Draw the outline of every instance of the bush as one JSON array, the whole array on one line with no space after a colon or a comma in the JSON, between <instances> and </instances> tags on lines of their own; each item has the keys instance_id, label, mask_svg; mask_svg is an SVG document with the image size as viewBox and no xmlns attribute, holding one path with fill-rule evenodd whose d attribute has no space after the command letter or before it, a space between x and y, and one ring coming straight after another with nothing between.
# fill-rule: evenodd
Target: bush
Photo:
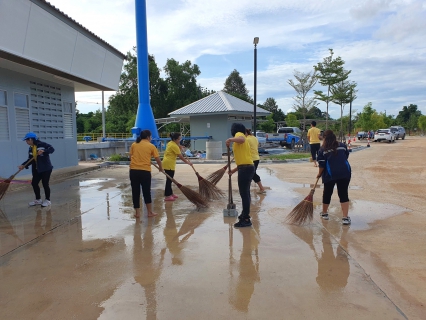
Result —
<instances>
[{"instance_id":1,"label":"bush","mask_svg":"<svg viewBox=\"0 0 426 320\"><path fill-rule=\"evenodd\" d=\"M114 154L109 157L109 161L129 161L128 157L120 155L121 154Z\"/></svg>"}]
</instances>

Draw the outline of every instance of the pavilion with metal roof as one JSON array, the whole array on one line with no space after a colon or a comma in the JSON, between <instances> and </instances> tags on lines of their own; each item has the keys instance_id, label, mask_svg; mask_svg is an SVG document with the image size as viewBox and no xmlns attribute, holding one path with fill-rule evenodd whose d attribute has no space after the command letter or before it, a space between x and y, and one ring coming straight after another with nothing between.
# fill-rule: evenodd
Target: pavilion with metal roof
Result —
<instances>
[{"instance_id":1,"label":"pavilion with metal roof","mask_svg":"<svg viewBox=\"0 0 426 320\"><path fill-rule=\"evenodd\" d=\"M226 151L225 141L231 136L230 130L233 123L238 122L243 124L248 128L252 128L253 116L253 104L247 102L222 91L220 91L206 97L181 108L170 113L170 119L174 119L177 122L185 122L190 124L190 128L191 136L201 136L210 137L214 141L222 141L222 151ZM195 140L191 148L199 150L206 150L206 141L202 140ZM256 115L260 117L264 117L270 114L270 112L261 108L257 107L256 111Z\"/></svg>"}]
</instances>

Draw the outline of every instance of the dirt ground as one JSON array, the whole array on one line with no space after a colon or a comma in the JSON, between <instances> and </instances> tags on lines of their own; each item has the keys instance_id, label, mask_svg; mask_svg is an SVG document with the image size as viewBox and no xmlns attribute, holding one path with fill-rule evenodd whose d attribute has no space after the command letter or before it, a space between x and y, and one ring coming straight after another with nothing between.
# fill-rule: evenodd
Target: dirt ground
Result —
<instances>
[{"instance_id":1,"label":"dirt ground","mask_svg":"<svg viewBox=\"0 0 426 320\"><path fill-rule=\"evenodd\" d=\"M52 207L47 209L29 208L26 203L33 196L30 188L20 187L10 191L0 204L0 319L250 319L426 319L426 246L425 179L426 137L408 137L395 143L372 143L369 149L366 141L358 142L349 159L353 172L349 193L352 226L343 228L337 194L333 195L329 221L320 220L322 188L317 188L314 197L314 222L302 227L285 225L285 217L309 192L318 170L307 161L281 163L261 162L259 172L267 191L266 195L256 195L256 186L252 185L252 228L233 229L234 219L223 217L222 212L228 202L226 198L212 203L210 208L198 212L175 186L179 199L173 203L163 201L164 176L153 169L153 205L158 217L134 221L127 168L122 166L90 172L77 176L52 179ZM194 174L188 165L178 165L175 177L182 185L194 185ZM194 165L202 177L222 167L224 163ZM241 209L236 180L233 176L233 194L237 208ZM226 175L217 185L225 191L228 185Z\"/></svg>"},{"instance_id":2,"label":"dirt ground","mask_svg":"<svg viewBox=\"0 0 426 320\"><path fill-rule=\"evenodd\" d=\"M349 159L353 172L350 186L359 186L350 190L349 194L351 201L370 201L374 203L389 204L405 208L405 212L400 214L388 213L379 205L366 206L363 214L370 216L368 227L364 229L354 231L348 239L349 247L348 252L362 267L371 278L396 305L405 312L410 319L426 319L426 234L425 230L426 220L426 187L424 183L426 176L426 167L424 163L426 156L426 137L408 137L393 144L383 143L371 143L371 147L356 152L352 152ZM311 168L307 165L294 164L288 163L286 172L279 172L279 178L295 182L302 183L313 179L316 168ZM358 216L349 210L353 225L357 224ZM367 141L356 141L354 145L367 146ZM317 193L315 200L322 201ZM337 205L336 196L332 196Z\"/></svg>"}]
</instances>

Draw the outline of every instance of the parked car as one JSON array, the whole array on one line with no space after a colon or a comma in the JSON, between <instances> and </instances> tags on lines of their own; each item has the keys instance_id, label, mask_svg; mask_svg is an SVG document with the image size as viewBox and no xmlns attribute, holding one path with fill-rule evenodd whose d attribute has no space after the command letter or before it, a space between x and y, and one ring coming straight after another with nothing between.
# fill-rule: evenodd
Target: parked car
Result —
<instances>
[{"instance_id":1,"label":"parked car","mask_svg":"<svg viewBox=\"0 0 426 320\"><path fill-rule=\"evenodd\" d=\"M368 131L359 131L357 134L358 141L359 140L368 138Z\"/></svg>"},{"instance_id":2,"label":"parked car","mask_svg":"<svg viewBox=\"0 0 426 320\"><path fill-rule=\"evenodd\" d=\"M395 134L390 130L392 129L378 129L375 133L374 138L374 142L387 141L390 143L393 142L395 142Z\"/></svg>"},{"instance_id":3,"label":"parked car","mask_svg":"<svg viewBox=\"0 0 426 320\"><path fill-rule=\"evenodd\" d=\"M258 140L259 144L259 146L264 146L266 143L266 133L262 131L256 131L256 136Z\"/></svg>"},{"instance_id":4,"label":"parked car","mask_svg":"<svg viewBox=\"0 0 426 320\"><path fill-rule=\"evenodd\" d=\"M405 138L405 134L406 136L405 129L403 127L399 126L391 126L390 129L395 135L397 141L400 137L403 141Z\"/></svg>"}]
</instances>

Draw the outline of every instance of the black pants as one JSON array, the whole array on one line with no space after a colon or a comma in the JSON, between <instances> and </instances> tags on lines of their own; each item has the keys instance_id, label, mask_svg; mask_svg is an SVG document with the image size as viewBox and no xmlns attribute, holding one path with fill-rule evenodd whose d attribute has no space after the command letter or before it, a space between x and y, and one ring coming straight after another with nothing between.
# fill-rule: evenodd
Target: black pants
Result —
<instances>
[{"instance_id":1,"label":"black pants","mask_svg":"<svg viewBox=\"0 0 426 320\"><path fill-rule=\"evenodd\" d=\"M250 201L251 203L250 188L251 181L253 178L255 169L253 165L245 165L241 166L238 166L238 183L239 191L242 201L242 212L239 218L244 219L250 219Z\"/></svg>"},{"instance_id":2,"label":"black pants","mask_svg":"<svg viewBox=\"0 0 426 320\"><path fill-rule=\"evenodd\" d=\"M252 180L256 183L260 182L261 181L260 177L257 173L257 170L259 163L260 160L254 160L256 161L252 161L254 162L254 166L255 170L254 171L254 175Z\"/></svg>"},{"instance_id":3,"label":"black pants","mask_svg":"<svg viewBox=\"0 0 426 320\"><path fill-rule=\"evenodd\" d=\"M313 160L316 160L317 158L317 154L320 148L320 143L313 143L315 144L310 144L311 155Z\"/></svg>"},{"instance_id":4,"label":"black pants","mask_svg":"<svg viewBox=\"0 0 426 320\"><path fill-rule=\"evenodd\" d=\"M171 180L168 178L167 177L165 188L164 196L167 197L172 195L173 194L172 185L172 180ZM166 174L167 174L172 178L174 177L175 171L176 170L164 170Z\"/></svg>"},{"instance_id":5,"label":"black pants","mask_svg":"<svg viewBox=\"0 0 426 320\"><path fill-rule=\"evenodd\" d=\"M32 180L31 184L33 188L35 195L36 199L41 199L41 195L40 191L39 182L42 181L42 184L44 189L45 195L45 199L50 201L50 189L49 182L52 171L52 170L47 171L43 172L40 173L35 170L37 169L33 169L32 172L33 177Z\"/></svg>"},{"instance_id":6,"label":"black pants","mask_svg":"<svg viewBox=\"0 0 426 320\"><path fill-rule=\"evenodd\" d=\"M323 199L323 203L326 204L330 204L332 195L334 190L334 186L337 185L337 190L340 201L340 203L348 202L349 201L348 194L348 187L350 182L350 178L346 179L333 180L324 184Z\"/></svg>"},{"instance_id":7,"label":"black pants","mask_svg":"<svg viewBox=\"0 0 426 320\"><path fill-rule=\"evenodd\" d=\"M143 170L138 170L130 169L130 178L132 191L132 195L133 205L135 209L140 208L140 197L141 185L142 187L142 192L145 204L149 204L152 202L151 197L151 172Z\"/></svg>"}]
</instances>

